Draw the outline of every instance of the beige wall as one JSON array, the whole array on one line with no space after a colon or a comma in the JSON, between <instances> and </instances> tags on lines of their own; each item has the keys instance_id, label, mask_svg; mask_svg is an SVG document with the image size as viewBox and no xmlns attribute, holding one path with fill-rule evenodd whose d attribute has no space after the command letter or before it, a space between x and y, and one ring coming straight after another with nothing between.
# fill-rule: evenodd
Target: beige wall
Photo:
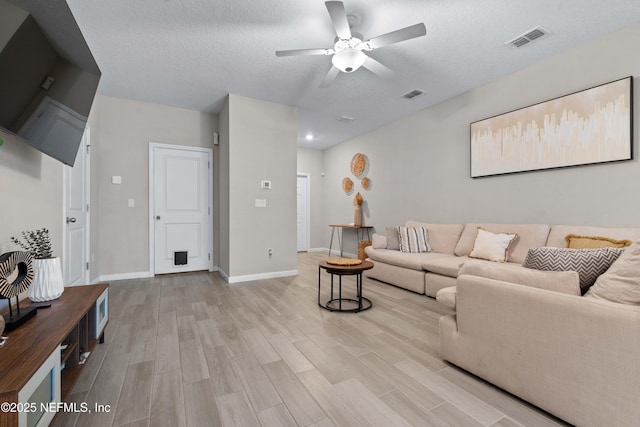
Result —
<instances>
[{"instance_id":1,"label":"beige wall","mask_svg":"<svg viewBox=\"0 0 640 427\"><path fill-rule=\"evenodd\" d=\"M20 231L48 228L51 234L54 256L62 256L63 208L63 164L39 152L25 143L7 135L2 135L6 143L0 147L0 194L1 198L0 211L0 254L12 250L19 249L10 242L10 237L19 235Z\"/></svg>"},{"instance_id":2,"label":"beige wall","mask_svg":"<svg viewBox=\"0 0 640 427\"><path fill-rule=\"evenodd\" d=\"M349 222L353 211L351 199L342 192L340 185L342 178L349 175L349 161L356 152L366 153L371 161L370 174L373 184L371 191L363 193L368 214L364 221L382 231L385 226L400 224L409 219L437 222L496 222L613 225L639 225L640 198L636 197L640 173L639 160L602 165L595 165L475 179L470 178L469 123L631 75L637 78L640 74L640 56L634 54L640 35L640 25L634 25L530 66L520 71L327 150L324 159L325 170L324 213L326 222ZM636 81L634 93L634 153L638 152L639 86ZM329 233L324 244L328 248Z\"/></svg>"},{"instance_id":3,"label":"beige wall","mask_svg":"<svg viewBox=\"0 0 640 427\"><path fill-rule=\"evenodd\" d=\"M160 105L98 95L95 102L96 113L92 115L92 146L91 167L94 184L92 188L97 194L97 202L91 214L91 221L97 224L98 243L95 258L99 260L99 272L101 276L149 272L149 239L148 182L149 142L213 148L213 133L217 128L217 116L210 114ZM111 176L122 176L122 185L111 184ZM127 206L128 199L135 199L135 207L131 208Z\"/></svg>"},{"instance_id":4,"label":"beige wall","mask_svg":"<svg viewBox=\"0 0 640 427\"><path fill-rule=\"evenodd\" d=\"M297 113L296 108L230 94L228 100L228 135L221 138L221 143L228 143L229 157L229 213L229 246L220 250L228 250L229 264L219 266L231 281L245 280L256 275L284 275L294 273L297 267L296 248L296 161ZM261 189L261 180L271 180L272 190ZM268 202L266 208L255 207L255 199L264 199ZM268 257L268 248L273 248L273 256Z\"/></svg>"},{"instance_id":5,"label":"beige wall","mask_svg":"<svg viewBox=\"0 0 640 427\"><path fill-rule=\"evenodd\" d=\"M310 201L310 238L309 247L311 251L324 248L324 238L328 231L328 224L324 219L323 199L324 177L322 174L324 170L324 155L323 151L305 148L298 148L297 153L297 173L309 173L310 185L310 191L309 195Z\"/></svg>"},{"instance_id":6,"label":"beige wall","mask_svg":"<svg viewBox=\"0 0 640 427\"><path fill-rule=\"evenodd\" d=\"M229 110L229 98L228 96L219 116L219 145L217 148L219 166L217 168L219 172L219 180L213 184L217 191L219 204L215 210L218 221L219 238L217 239L218 247L218 265L222 272L229 272L230 259L229 255L230 239L229 227L230 225L230 212L229 205L230 195L229 191L230 181L229 152L230 138L229 131L230 127Z\"/></svg>"}]
</instances>

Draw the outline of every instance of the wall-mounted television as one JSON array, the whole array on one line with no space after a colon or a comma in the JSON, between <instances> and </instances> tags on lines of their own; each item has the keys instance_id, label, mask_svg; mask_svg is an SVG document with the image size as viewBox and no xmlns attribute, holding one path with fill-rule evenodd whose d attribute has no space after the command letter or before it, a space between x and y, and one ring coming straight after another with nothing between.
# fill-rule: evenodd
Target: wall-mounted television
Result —
<instances>
[{"instance_id":1,"label":"wall-mounted television","mask_svg":"<svg viewBox=\"0 0 640 427\"><path fill-rule=\"evenodd\" d=\"M65 0L0 0L0 137L19 139L48 155L68 165L73 166L101 74L95 61Z\"/></svg>"}]
</instances>

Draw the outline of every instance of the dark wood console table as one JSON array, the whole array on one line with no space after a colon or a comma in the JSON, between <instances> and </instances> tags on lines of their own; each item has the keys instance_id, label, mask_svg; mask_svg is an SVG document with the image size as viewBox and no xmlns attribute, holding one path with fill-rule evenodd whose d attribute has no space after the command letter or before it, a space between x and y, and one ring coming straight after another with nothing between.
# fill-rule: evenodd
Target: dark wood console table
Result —
<instances>
[{"instance_id":1,"label":"dark wood console table","mask_svg":"<svg viewBox=\"0 0 640 427\"><path fill-rule=\"evenodd\" d=\"M26 403L19 400L25 398L19 394L42 369L47 362L53 360L56 366L65 366L60 372L54 367L52 377L59 377L59 399L63 401L76 381L84 365L80 364L81 353L92 351L96 344L104 341L104 327L108 321L108 284L67 287L61 297L50 302L52 307L38 309L37 314L15 330L3 334L9 338L0 349L0 404L7 402L19 409L24 409ZM2 410L0 414L0 427L23 425L27 417L44 417L37 425L46 424L45 416L56 414L28 415L22 411ZM27 298L20 307L34 305ZM62 344L67 346L65 350L58 350ZM40 410L40 404L32 406Z\"/></svg>"}]
</instances>

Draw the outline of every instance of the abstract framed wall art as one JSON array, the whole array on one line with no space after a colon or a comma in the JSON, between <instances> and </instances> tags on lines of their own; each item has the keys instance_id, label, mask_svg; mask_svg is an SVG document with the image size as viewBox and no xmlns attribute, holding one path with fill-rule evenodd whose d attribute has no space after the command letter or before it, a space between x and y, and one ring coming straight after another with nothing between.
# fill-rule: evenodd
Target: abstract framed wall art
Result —
<instances>
[{"instance_id":1,"label":"abstract framed wall art","mask_svg":"<svg viewBox=\"0 0 640 427\"><path fill-rule=\"evenodd\" d=\"M632 132L633 103L632 76L611 82L472 123L470 127L471 138L471 178L582 165L632 160Z\"/></svg>"}]
</instances>

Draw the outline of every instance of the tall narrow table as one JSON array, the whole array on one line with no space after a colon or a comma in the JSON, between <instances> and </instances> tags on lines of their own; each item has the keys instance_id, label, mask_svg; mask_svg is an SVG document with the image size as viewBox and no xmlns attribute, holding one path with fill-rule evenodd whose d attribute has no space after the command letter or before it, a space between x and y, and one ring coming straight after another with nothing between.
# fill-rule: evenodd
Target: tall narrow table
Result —
<instances>
[{"instance_id":1,"label":"tall narrow table","mask_svg":"<svg viewBox=\"0 0 640 427\"><path fill-rule=\"evenodd\" d=\"M333 255L332 254L332 246L336 229L338 229L338 241L340 249L340 256L343 257L343 237L342 239L344 229L355 229L356 245L356 252L358 248L358 244L360 240L360 236L364 237L365 230L369 241L370 239L370 231L374 226L355 225L333 224L329 225L332 229L329 252L329 256Z\"/></svg>"}]
</instances>

